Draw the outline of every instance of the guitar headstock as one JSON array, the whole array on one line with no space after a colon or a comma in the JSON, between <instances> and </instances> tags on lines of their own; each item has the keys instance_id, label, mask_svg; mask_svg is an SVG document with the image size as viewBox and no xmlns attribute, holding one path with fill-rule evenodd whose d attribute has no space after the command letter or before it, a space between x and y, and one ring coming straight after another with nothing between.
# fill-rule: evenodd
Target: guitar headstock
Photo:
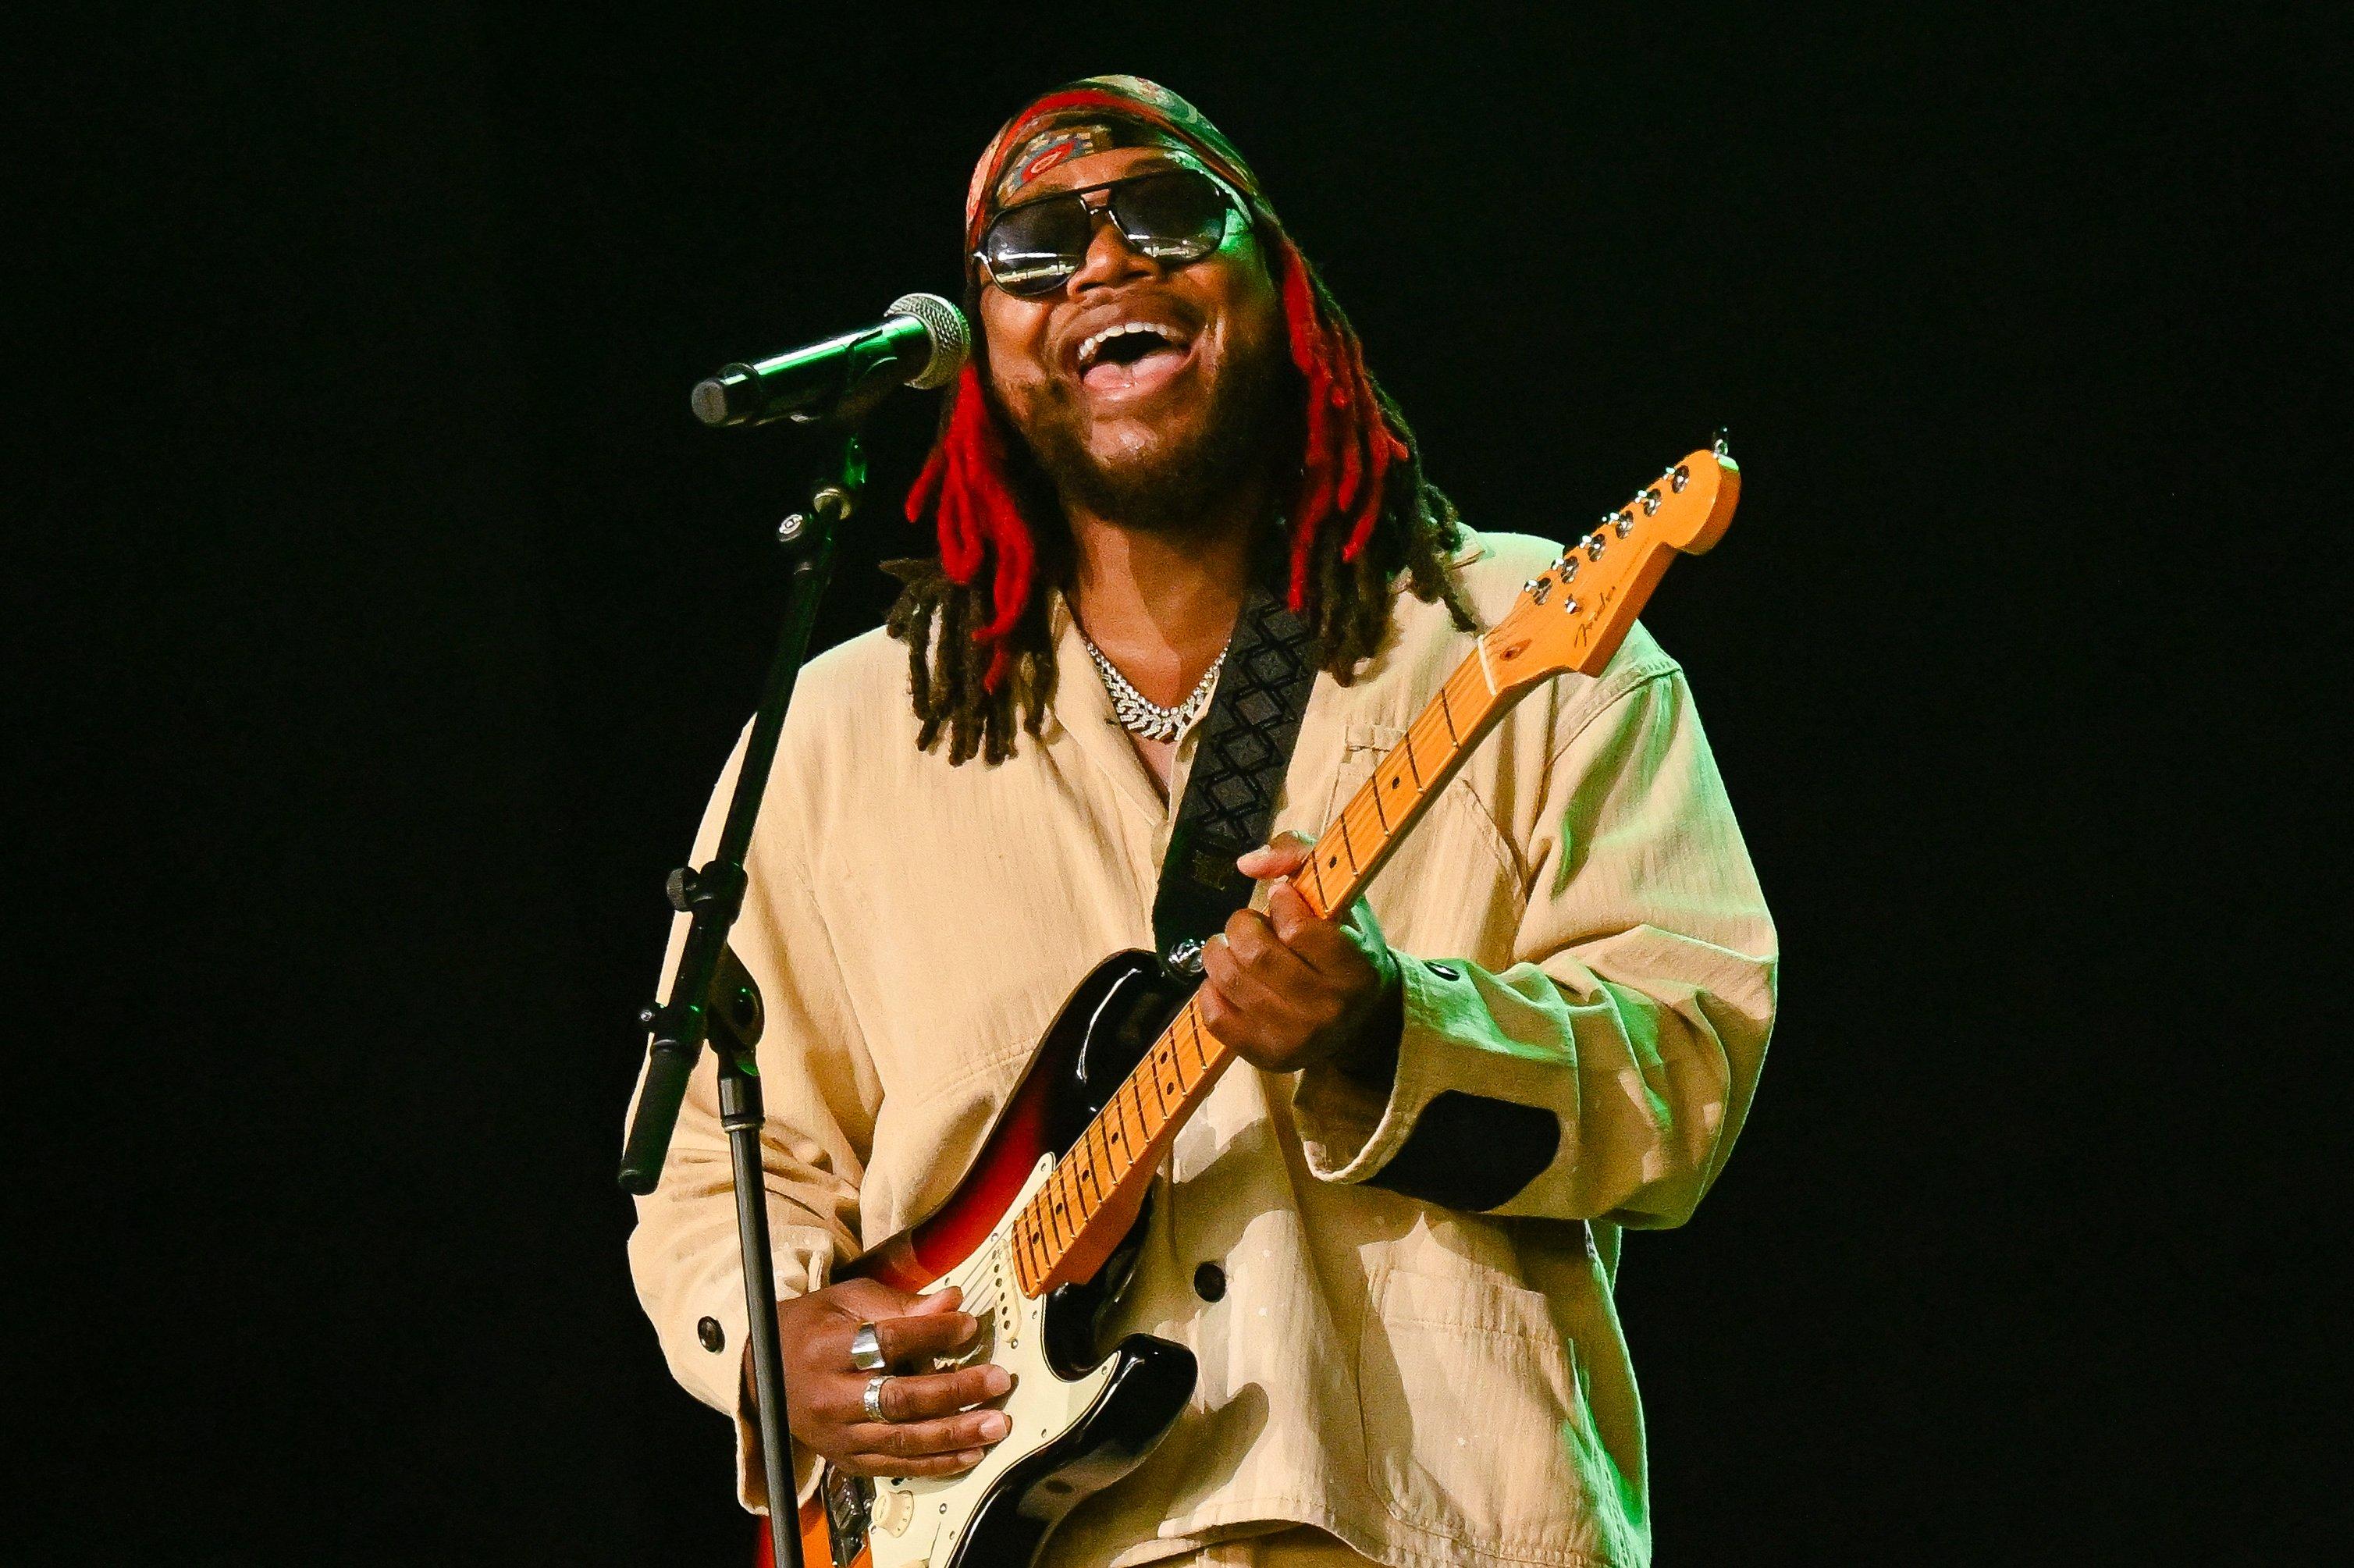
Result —
<instances>
[{"instance_id":1,"label":"guitar headstock","mask_svg":"<svg viewBox=\"0 0 2354 1568\"><path fill-rule=\"evenodd\" d=\"M1732 520L1740 490L1740 470L1719 440L1714 448L1690 453L1622 506L1604 515L1590 533L1575 542L1542 575L1526 584L1513 609L1481 639L1488 665L1499 685L1523 685L1567 672L1598 674L1623 641L1665 567L1679 554L1702 554L1721 538Z\"/></svg>"}]
</instances>

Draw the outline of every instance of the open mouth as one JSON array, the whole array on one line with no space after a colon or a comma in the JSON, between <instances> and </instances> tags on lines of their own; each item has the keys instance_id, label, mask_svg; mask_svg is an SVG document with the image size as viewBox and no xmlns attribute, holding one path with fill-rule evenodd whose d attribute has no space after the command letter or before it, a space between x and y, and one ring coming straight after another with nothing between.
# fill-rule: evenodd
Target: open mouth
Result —
<instances>
[{"instance_id":1,"label":"open mouth","mask_svg":"<svg viewBox=\"0 0 2354 1568\"><path fill-rule=\"evenodd\" d=\"M1145 390L1161 385L1181 370L1190 356L1193 338L1188 331L1167 323L1127 321L1104 327L1080 342L1075 356L1081 381L1093 393L1122 393Z\"/></svg>"}]
</instances>

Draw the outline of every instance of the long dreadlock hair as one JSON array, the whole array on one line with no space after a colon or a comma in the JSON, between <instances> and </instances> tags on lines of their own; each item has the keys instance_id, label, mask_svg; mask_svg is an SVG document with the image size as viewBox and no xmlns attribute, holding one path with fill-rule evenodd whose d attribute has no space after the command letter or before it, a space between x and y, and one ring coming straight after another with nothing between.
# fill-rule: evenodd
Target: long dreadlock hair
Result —
<instances>
[{"instance_id":1,"label":"long dreadlock hair","mask_svg":"<svg viewBox=\"0 0 2354 1568\"><path fill-rule=\"evenodd\" d=\"M1017 729L1037 736L1058 676L1043 587L1062 579L1070 566L1071 538L1043 473L994 404L979 341L943 412L939 439L907 498L908 520L934 522L940 556L885 563L905 586L886 621L889 634L907 642L918 747L928 750L945 735L952 765L980 756L991 765L1013 755ZM1418 444L1402 413L1367 370L1358 336L1320 277L1262 207L1254 225L1278 276L1290 357L1301 396L1302 454L1278 573L1290 609L1310 625L1318 665L1345 686L1382 644L1398 577L1423 602L1444 603L1459 630L1476 626L1445 556L1461 545L1461 520L1450 500L1425 477ZM977 283L966 300L969 319L979 320Z\"/></svg>"}]
</instances>

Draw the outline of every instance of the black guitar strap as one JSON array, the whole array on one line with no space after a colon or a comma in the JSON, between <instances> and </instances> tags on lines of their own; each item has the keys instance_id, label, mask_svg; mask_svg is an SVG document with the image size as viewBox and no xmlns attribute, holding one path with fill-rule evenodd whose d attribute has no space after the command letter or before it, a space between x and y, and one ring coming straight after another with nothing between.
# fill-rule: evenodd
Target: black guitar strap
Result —
<instances>
[{"instance_id":1,"label":"black guitar strap","mask_svg":"<svg viewBox=\"0 0 2354 1568\"><path fill-rule=\"evenodd\" d=\"M1199 947L1251 899L1255 884L1235 870L1235 859L1266 842L1316 672L1310 628L1272 593L1256 588L1243 606L1199 742L1163 863L1152 915L1157 948L1166 965L1189 978L1200 975Z\"/></svg>"}]
</instances>

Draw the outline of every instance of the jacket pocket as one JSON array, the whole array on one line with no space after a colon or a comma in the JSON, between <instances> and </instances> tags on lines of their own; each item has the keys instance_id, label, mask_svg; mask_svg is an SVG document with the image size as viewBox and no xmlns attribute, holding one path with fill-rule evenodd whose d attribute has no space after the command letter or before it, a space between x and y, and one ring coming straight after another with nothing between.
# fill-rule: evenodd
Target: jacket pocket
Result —
<instances>
[{"instance_id":1,"label":"jacket pocket","mask_svg":"<svg viewBox=\"0 0 2354 1568\"><path fill-rule=\"evenodd\" d=\"M1491 1554L1521 1562L1566 1565L1606 1560L1581 1464L1596 1446L1570 1348L1551 1322L1543 1296L1493 1278L1437 1277L1390 1268L1376 1277L1359 1346L1359 1380L1370 1485L1390 1512L1405 1525Z\"/></svg>"},{"instance_id":2,"label":"jacket pocket","mask_svg":"<svg viewBox=\"0 0 2354 1568\"><path fill-rule=\"evenodd\" d=\"M1426 957L1459 958L1500 968L1512 961L1508 941L1522 915L1525 888L1517 852L1504 838L1466 779L1458 774L1431 802L1426 815L1407 832L1394 858L1373 884L1371 899L1391 942ZM1329 826L1405 732L1385 726L1351 725L1344 730L1344 747L1323 820Z\"/></svg>"}]
</instances>

